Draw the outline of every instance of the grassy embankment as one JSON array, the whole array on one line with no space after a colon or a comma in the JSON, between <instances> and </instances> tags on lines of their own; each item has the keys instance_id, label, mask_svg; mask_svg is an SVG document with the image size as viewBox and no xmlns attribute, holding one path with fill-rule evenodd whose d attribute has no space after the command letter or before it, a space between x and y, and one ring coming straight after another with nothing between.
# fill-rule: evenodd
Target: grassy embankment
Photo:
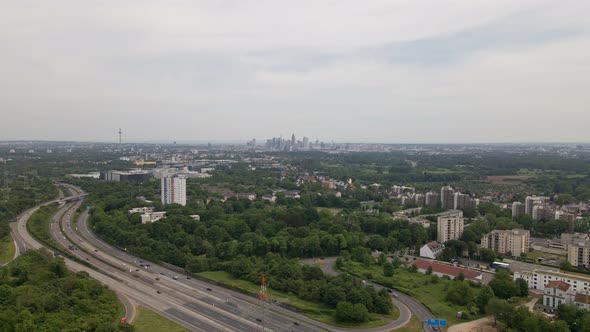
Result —
<instances>
[{"instance_id":1,"label":"grassy embankment","mask_svg":"<svg viewBox=\"0 0 590 332\"><path fill-rule=\"evenodd\" d=\"M313 319L319 321L336 326L360 328L369 328L382 326L387 324L388 322L383 315L374 314L370 314L370 321L365 323L344 323L336 321L335 316L335 309L329 308L320 304L314 303L300 299L294 295L276 291L269 289L268 292L271 298L278 299L288 299L285 303L302 310L304 315ZM232 288L236 288L251 294L257 294L260 288L260 286L250 282L235 278L225 271L211 271L199 273L202 277L216 281ZM395 306L390 316L386 317L390 319L397 319L399 316L399 309Z\"/></svg>"},{"instance_id":2,"label":"grassy embankment","mask_svg":"<svg viewBox=\"0 0 590 332\"><path fill-rule=\"evenodd\" d=\"M149 310L143 307L139 307L137 310L137 317L133 325L136 332L188 332L188 330L172 321Z\"/></svg>"},{"instance_id":3,"label":"grassy embankment","mask_svg":"<svg viewBox=\"0 0 590 332\"><path fill-rule=\"evenodd\" d=\"M3 264L9 261L14 257L16 249L14 243L13 239L9 236L6 236L0 239L0 264Z\"/></svg>"},{"instance_id":4,"label":"grassy embankment","mask_svg":"<svg viewBox=\"0 0 590 332\"><path fill-rule=\"evenodd\" d=\"M46 245L51 247L54 249L59 249L60 247L51 236L49 230L49 226L52 218L58 209L57 204L51 204L40 208L30 217L27 223L27 229L31 234L34 238Z\"/></svg>"},{"instance_id":5,"label":"grassy embankment","mask_svg":"<svg viewBox=\"0 0 590 332\"><path fill-rule=\"evenodd\" d=\"M478 316L472 316L468 320L457 318L456 313L460 311L465 312L470 312L469 307L453 305L445 300L447 290L454 281L442 278L438 278L436 282L432 282L434 277L417 272L413 273L401 268L396 269L393 277L384 277L383 270L381 266L374 265L367 267L355 262L347 262L346 272L365 276L370 280L383 285L390 286L414 297L430 309L436 318L448 319L449 325L461 323L479 318ZM473 292L475 297L480 292L480 287L472 287Z\"/></svg>"}]
</instances>

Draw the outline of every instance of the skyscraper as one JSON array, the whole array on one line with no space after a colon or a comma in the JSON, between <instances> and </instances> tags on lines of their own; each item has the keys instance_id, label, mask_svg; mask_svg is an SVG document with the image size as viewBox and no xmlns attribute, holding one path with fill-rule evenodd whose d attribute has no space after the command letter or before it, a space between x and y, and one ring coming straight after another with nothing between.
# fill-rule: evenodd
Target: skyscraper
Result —
<instances>
[{"instance_id":1,"label":"skyscraper","mask_svg":"<svg viewBox=\"0 0 590 332\"><path fill-rule=\"evenodd\" d=\"M161 182L161 201L163 205L172 204L179 204L185 207L186 203L186 178L177 175L175 176L162 177Z\"/></svg>"}]
</instances>

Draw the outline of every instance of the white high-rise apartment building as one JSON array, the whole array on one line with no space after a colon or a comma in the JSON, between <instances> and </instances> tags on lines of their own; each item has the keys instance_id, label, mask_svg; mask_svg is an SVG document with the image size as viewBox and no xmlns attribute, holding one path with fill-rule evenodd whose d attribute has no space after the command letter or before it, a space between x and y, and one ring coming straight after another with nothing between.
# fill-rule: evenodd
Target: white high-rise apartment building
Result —
<instances>
[{"instance_id":1,"label":"white high-rise apartment building","mask_svg":"<svg viewBox=\"0 0 590 332\"><path fill-rule=\"evenodd\" d=\"M183 206L187 205L186 204L186 178L182 176L170 176L161 178L161 201L163 205L170 204L179 204Z\"/></svg>"},{"instance_id":2,"label":"white high-rise apartment building","mask_svg":"<svg viewBox=\"0 0 590 332\"><path fill-rule=\"evenodd\" d=\"M458 214L451 214L439 216L437 220L437 240L440 244L450 240L456 240L460 239L463 233L464 225L464 218L462 217L462 213Z\"/></svg>"}]
</instances>

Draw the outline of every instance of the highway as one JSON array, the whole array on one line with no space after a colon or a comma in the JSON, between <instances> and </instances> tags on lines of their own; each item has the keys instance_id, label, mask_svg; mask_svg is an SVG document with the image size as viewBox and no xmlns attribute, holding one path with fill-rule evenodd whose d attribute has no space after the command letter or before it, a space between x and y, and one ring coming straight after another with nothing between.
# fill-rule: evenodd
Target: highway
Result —
<instances>
[{"instance_id":1,"label":"highway","mask_svg":"<svg viewBox=\"0 0 590 332\"><path fill-rule=\"evenodd\" d=\"M111 246L96 237L89 228L87 211L81 213L76 224L72 220L74 212L84 202L76 201L62 205L51 221L50 232L54 240L78 259L92 265L92 269L66 257L66 266L75 271L86 271L93 277L117 292L125 305L128 313L128 320L133 319L135 310L132 301L168 318L193 331L261 331L264 323L264 331L291 331L295 332L324 331L345 332L360 331L356 329L340 328L322 323L281 307L261 304L254 298L244 294L213 285L204 281L188 278L179 273L154 263L145 261L126 252ZM39 206L24 213L13 227L16 242L24 249L42 247L26 231L25 223ZM383 327L365 329L361 331L380 332L390 331L404 325L409 321L410 315L402 294L394 298L394 303L400 307L400 318ZM72 194L80 195L86 194L76 187L68 186ZM409 309L420 317L424 314L419 312L420 308L413 308L410 302Z\"/></svg>"}]
</instances>

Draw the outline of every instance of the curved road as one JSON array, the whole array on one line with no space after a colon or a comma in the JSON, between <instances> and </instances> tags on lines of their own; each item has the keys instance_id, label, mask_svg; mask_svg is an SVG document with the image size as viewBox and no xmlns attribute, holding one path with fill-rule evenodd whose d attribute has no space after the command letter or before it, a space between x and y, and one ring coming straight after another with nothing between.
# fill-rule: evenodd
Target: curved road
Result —
<instances>
[{"instance_id":1,"label":"curved road","mask_svg":"<svg viewBox=\"0 0 590 332\"><path fill-rule=\"evenodd\" d=\"M83 203L80 201L63 205L52 219L50 232L55 240L79 259L92 265L93 269L65 257L66 265L74 271L85 271L117 293L127 308L127 321L132 321L136 315L134 301L194 331L260 331L259 322L264 321L265 331L292 331L296 332L327 331L343 332L360 331L356 329L339 328L319 322L278 306L266 307L262 306L252 297L198 280L186 278L179 273L153 263L142 261L122 250L112 247L96 237L88 227L88 215L86 211L81 214L77 224L72 223L73 212ZM41 248L40 244L27 233L25 224L28 219L40 206L50 204L59 200L55 200L26 211L12 226L15 240L22 251L28 248ZM385 332L401 327L409 321L410 316L407 304L418 317L422 317L411 304L413 300L407 301L402 293L392 300L400 309L400 318L383 327L361 330L375 332ZM84 194L79 188L68 186L73 194ZM139 264L150 264L148 268L141 268ZM171 277L179 275L177 280Z\"/></svg>"},{"instance_id":2,"label":"curved road","mask_svg":"<svg viewBox=\"0 0 590 332\"><path fill-rule=\"evenodd\" d=\"M434 317L431 312L422 304L413 298L401 292L387 288L389 292L393 295L393 299L395 304L401 303L405 310L410 310L422 322L435 318ZM323 264L320 265L323 272L329 275L336 276L340 273L335 269L335 264L337 257L328 257L323 260ZM317 259L304 259L300 261L303 264L317 264ZM374 283L368 282L367 283L373 286L377 290L379 290L386 287ZM402 307L398 305L400 308L400 320L402 316L401 314ZM432 329L425 327L427 331L432 331ZM408 317L408 322L409 320L411 317Z\"/></svg>"}]
</instances>

